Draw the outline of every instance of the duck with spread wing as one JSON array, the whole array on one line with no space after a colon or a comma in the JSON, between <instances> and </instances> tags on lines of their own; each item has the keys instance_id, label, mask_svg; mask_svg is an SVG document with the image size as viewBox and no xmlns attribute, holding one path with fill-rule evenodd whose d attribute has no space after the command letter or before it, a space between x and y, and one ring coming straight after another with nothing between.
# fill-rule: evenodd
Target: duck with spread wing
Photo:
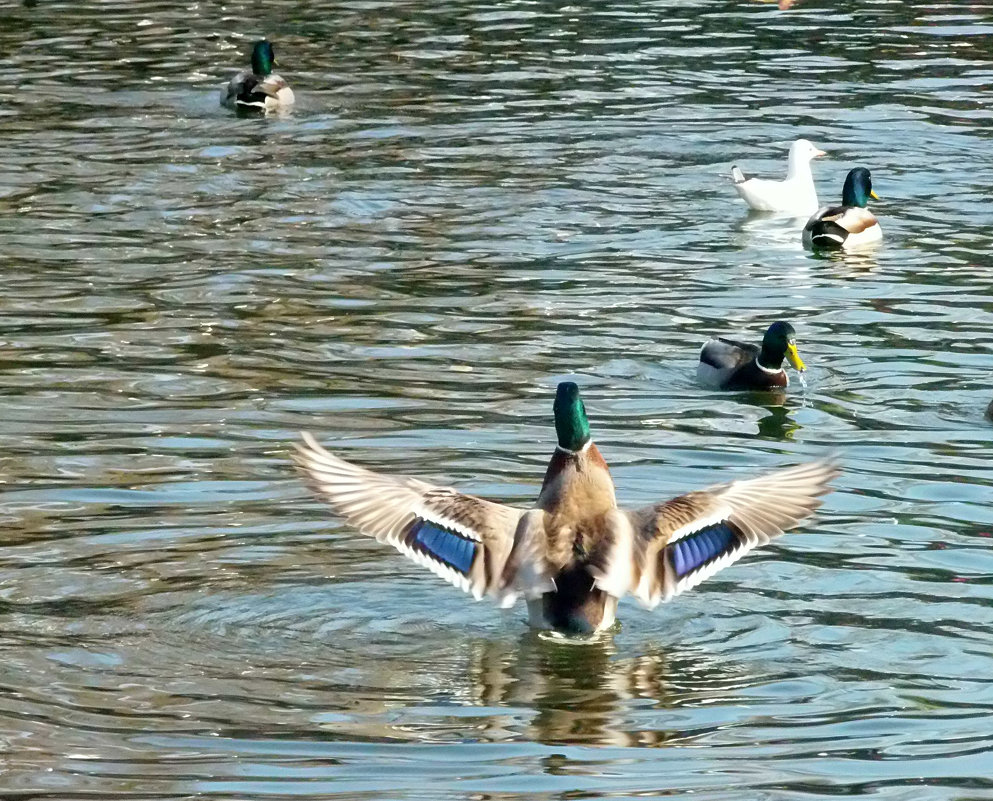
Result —
<instances>
[{"instance_id":1,"label":"duck with spread wing","mask_svg":"<svg viewBox=\"0 0 993 801\"><path fill-rule=\"evenodd\" d=\"M618 600L629 593L649 609L693 587L809 516L819 505L837 471L832 462L811 462L750 479L717 485L635 510L619 509L608 466L592 439L585 409L577 384L567 381L559 384L553 410L558 443L550 460L535 507L525 510L489 501L416 479L373 472L329 453L306 433L294 456L320 497L359 531L389 545L478 599L488 595L503 607L511 607L521 595L527 600L531 625L570 634L590 634L613 625Z\"/></svg>"}]
</instances>

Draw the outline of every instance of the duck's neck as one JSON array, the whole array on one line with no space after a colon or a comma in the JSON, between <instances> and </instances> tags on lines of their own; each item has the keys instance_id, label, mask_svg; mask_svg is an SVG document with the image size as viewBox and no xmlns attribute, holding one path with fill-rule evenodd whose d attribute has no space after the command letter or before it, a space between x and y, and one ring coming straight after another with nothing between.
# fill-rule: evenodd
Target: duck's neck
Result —
<instances>
[{"instance_id":1,"label":"duck's neck","mask_svg":"<svg viewBox=\"0 0 993 801\"><path fill-rule=\"evenodd\" d=\"M573 455L577 456L586 453L593 445L592 439L586 439L586 441L576 449L570 449L560 444L556 446L556 452L560 452L567 455Z\"/></svg>"},{"instance_id":2,"label":"duck's neck","mask_svg":"<svg viewBox=\"0 0 993 801\"><path fill-rule=\"evenodd\" d=\"M755 361L758 367L763 371L767 373L777 373L782 371L783 356L779 355L778 359L769 353L768 353L764 347L756 357Z\"/></svg>"},{"instance_id":3,"label":"duck's neck","mask_svg":"<svg viewBox=\"0 0 993 801\"><path fill-rule=\"evenodd\" d=\"M607 464L596 445L588 439L578 450L572 451L561 446L556 447L547 467L537 505L553 515L560 513L576 517L604 512L616 506L614 488Z\"/></svg>"}]
</instances>

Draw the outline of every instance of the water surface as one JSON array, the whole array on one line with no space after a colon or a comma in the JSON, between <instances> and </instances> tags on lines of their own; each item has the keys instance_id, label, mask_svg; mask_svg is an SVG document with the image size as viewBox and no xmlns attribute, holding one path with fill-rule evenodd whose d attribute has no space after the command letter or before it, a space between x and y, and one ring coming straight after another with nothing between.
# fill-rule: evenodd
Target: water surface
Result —
<instances>
[{"instance_id":1,"label":"water surface","mask_svg":"<svg viewBox=\"0 0 993 801\"><path fill-rule=\"evenodd\" d=\"M6 8L0 38L4 178L0 183L0 360L0 745L6 798L577 799L686 794L717 800L868 796L881 799L973 799L991 795L989 714L993 708L993 427L982 416L993 395L991 15L985 4L803 0L787 10L759 2L408 2L176 4L137 0L93 5L36 1ZM836 451L846 468L817 520L653 613L625 602L617 635L579 647L529 634L521 607L507 613L479 604L341 524L307 494L287 456L302 428L360 462L522 505L534 499L553 440L551 402L557 381L580 381L597 438L629 507ZM886 241L870 254L818 259L799 248L799 222L749 217L725 178L732 163L769 175L783 169L788 142L802 134L830 153L814 167L822 199L834 199L850 166L870 166ZM706 392L692 381L698 346L714 332L754 338L779 317L796 325L809 383L771 399ZM299 99L292 115L242 119L217 106L217 91L266 32Z\"/></svg>"}]
</instances>

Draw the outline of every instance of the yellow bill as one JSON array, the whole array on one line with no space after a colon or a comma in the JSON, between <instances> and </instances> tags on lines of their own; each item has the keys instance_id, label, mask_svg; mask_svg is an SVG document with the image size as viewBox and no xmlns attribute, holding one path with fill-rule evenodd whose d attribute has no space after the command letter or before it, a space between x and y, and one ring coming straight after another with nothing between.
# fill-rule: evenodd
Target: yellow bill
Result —
<instances>
[{"instance_id":1,"label":"yellow bill","mask_svg":"<svg viewBox=\"0 0 993 801\"><path fill-rule=\"evenodd\" d=\"M798 371L802 372L806 370L805 365L799 354L795 343L790 342L787 346L786 357L792 367Z\"/></svg>"},{"instance_id":2,"label":"yellow bill","mask_svg":"<svg viewBox=\"0 0 993 801\"><path fill-rule=\"evenodd\" d=\"M869 195L873 198L877 200L880 200L879 196L872 190L870 190Z\"/></svg>"}]
</instances>

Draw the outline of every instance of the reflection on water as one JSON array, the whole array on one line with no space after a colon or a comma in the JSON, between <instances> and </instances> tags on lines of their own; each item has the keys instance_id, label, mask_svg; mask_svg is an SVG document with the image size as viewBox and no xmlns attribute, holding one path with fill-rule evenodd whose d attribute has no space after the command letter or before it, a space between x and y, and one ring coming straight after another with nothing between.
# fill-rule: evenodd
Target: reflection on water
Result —
<instances>
[{"instance_id":1,"label":"reflection on water","mask_svg":"<svg viewBox=\"0 0 993 801\"><path fill-rule=\"evenodd\" d=\"M4 290L0 295L0 734L5 794L42 798L237 798L558 799L695 793L709 799L859 795L956 799L990 793L989 762L993 425L986 418L993 370L991 62L989 10L976 4L834 3L681 2L544 4L518 2L182 4L136 0L126 3L8 5L0 31L5 166L0 198ZM529 635L522 612L473 603L387 549L340 525L307 492L288 461L289 444L307 429L366 464L524 506L534 498L554 440L550 403L557 381L580 381L597 438L629 507L836 451L845 472L817 519L652 613L625 602L618 633L579 648ZM821 197L832 197L852 165L867 164L880 184L884 242L870 253L806 254L798 222L748 215L726 177L743 153L756 174L776 174L798 134L831 152L815 169ZM704 391L693 380L700 346L711 334L763 331L776 318L794 323L809 371L784 392L762 396ZM274 40L298 99L292 115L244 118L217 106L217 92L263 33Z\"/></svg>"},{"instance_id":2,"label":"reflection on water","mask_svg":"<svg viewBox=\"0 0 993 801\"><path fill-rule=\"evenodd\" d=\"M658 647L633 657L622 656L611 638L601 638L578 645L545 638L530 632L517 641L483 640L473 642L467 675L472 684L473 702L486 707L532 710L526 729L514 735L512 726L496 717L490 722L496 728L481 735L496 740L522 735L539 743L609 745L625 747L652 746L690 742L698 732L659 728L655 712L687 705L729 702L736 688L747 683L743 677L736 677L730 665L720 666L704 651L679 653L669 657ZM647 711L652 713L651 726L646 718Z\"/></svg>"},{"instance_id":3,"label":"reflection on water","mask_svg":"<svg viewBox=\"0 0 993 801\"><path fill-rule=\"evenodd\" d=\"M769 413L758 420L758 436L775 441L785 441L792 440L800 427L794 420L790 413L790 409L782 401L774 405L763 404Z\"/></svg>"}]
</instances>

